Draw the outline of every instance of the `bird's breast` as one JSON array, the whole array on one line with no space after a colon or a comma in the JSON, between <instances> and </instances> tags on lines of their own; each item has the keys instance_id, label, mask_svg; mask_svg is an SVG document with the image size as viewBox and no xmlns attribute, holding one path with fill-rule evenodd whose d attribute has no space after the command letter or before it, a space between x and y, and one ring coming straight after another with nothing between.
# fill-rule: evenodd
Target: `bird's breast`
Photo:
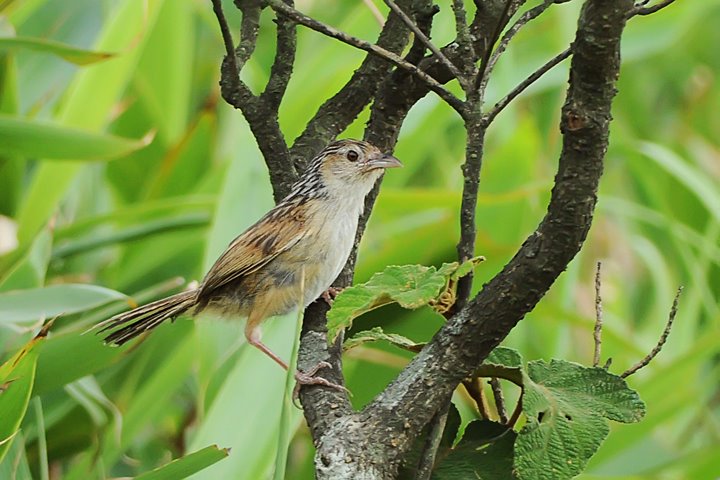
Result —
<instances>
[{"instance_id":1,"label":"bird's breast","mask_svg":"<svg viewBox=\"0 0 720 480\"><path fill-rule=\"evenodd\" d=\"M359 209L335 208L324 216L318 216L318 224L311 227L313 234L309 236L308 241L310 253L304 267L305 271L305 286L306 290L305 301L306 305L312 302L323 292L328 289L340 273L348 258L353 246L360 213Z\"/></svg>"}]
</instances>

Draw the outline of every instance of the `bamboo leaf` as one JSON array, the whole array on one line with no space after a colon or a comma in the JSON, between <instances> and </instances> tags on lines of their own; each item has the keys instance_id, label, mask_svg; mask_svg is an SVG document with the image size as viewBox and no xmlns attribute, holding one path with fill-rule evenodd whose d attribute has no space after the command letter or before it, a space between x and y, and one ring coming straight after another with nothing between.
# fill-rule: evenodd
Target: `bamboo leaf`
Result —
<instances>
[{"instance_id":1,"label":"bamboo leaf","mask_svg":"<svg viewBox=\"0 0 720 480\"><path fill-rule=\"evenodd\" d=\"M39 38L29 37L4 37L0 39L0 51L21 49L35 51L54 55L77 65L88 65L106 60L116 55L112 53L92 51L78 48L57 41Z\"/></svg>"}]
</instances>

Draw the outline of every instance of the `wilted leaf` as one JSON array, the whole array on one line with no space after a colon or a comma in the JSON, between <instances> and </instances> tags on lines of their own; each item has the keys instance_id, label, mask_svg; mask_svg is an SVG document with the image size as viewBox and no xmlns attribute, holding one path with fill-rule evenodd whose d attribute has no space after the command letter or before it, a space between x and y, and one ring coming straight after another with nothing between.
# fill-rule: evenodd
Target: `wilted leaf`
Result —
<instances>
[{"instance_id":1,"label":"wilted leaf","mask_svg":"<svg viewBox=\"0 0 720 480\"><path fill-rule=\"evenodd\" d=\"M580 473L609 432L608 419L623 422L635 422L640 420L644 414L645 408L637 393L629 388L623 379L598 367L588 367L560 360L552 360L549 364L543 361L536 361L528 363L528 372L524 379L523 410L527 417L527 423L519 433L515 446L515 470L520 479L569 479Z\"/></svg>"},{"instance_id":2,"label":"wilted leaf","mask_svg":"<svg viewBox=\"0 0 720 480\"><path fill-rule=\"evenodd\" d=\"M397 334L388 334L383 331L381 327L375 327L370 330L358 332L352 337L344 342L343 346L343 350L346 351L365 343L381 340L385 340L394 345L413 352L419 352L425 344L420 343L416 343L407 338Z\"/></svg>"}]
</instances>

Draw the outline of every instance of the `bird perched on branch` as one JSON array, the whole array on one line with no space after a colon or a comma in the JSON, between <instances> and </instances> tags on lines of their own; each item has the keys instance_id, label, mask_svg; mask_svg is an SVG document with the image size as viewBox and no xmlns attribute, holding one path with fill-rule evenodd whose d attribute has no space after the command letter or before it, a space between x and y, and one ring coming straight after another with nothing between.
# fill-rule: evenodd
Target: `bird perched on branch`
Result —
<instances>
[{"instance_id":1,"label":"bird perched on branch","mask_svg":"<svg viewBox=\"0 0 720 480\"><path fill-rule=\"evenodd\" d=\"M248 343L259 349L287 370L289 365L262 343L260 325L266 318L287 313L298 307L304 308L329 289L347 261L354 242L359 218L362 213L365 197L386 169L403 166L394 156L384 154L376 147L366 142L346 139L331 143L312 160L307 169L288 195L262 218L235 239L213 265L198 288L176 294L115 316L99 324L100 332L111 331L105 340L108 344L121 345L167 320L173 320L184 312L194 316L205 310L227 317L247 317L245 333ZM337 387L326 380L314 376L318 369L329 365L323 362L308 372L295 372L299 384L318 384Z\"/></svg>"}]
</instances>

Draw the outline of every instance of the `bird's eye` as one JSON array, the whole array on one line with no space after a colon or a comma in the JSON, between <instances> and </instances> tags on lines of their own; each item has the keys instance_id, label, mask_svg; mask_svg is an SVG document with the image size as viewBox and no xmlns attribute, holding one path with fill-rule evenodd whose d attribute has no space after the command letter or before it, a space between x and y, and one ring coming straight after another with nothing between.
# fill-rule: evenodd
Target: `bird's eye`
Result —
<instances>
[{"instance_id":1,"label":"bird's eye","mask_svg":"<svg viewBox=\"0 0 720 480\"><path fill-rule=\"evenodd\" d=\"M354 150L349 150L346 154L347 159L352 162L354 162L358 160L359 156L358 152Z\"/></svg>"}]
</instances>

